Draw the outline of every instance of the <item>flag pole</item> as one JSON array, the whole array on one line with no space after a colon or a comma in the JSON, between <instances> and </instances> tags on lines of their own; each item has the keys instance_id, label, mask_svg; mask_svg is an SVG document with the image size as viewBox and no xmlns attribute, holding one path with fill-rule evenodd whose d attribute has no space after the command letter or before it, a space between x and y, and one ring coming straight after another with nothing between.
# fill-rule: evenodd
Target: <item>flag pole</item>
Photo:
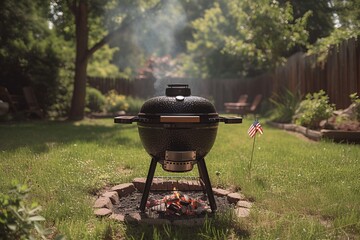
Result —
<instances>
[{"instance_id":1,"label":"flag pole","mask_svg":"<svg viewBox=\"0 0 360 240\"><path fill-rule=\"evenodd\" d=\"M255 147L256 135L257 134L255 134L253 142L252 150L251 154L251 158L248 166L249 176L250 181L251 179L251 174L252 164L254 152Z\"/></svg>"},{"instance_id":2,"label":"flag pole","mask_svg":"<svg viewBox=\"0 0 360 240\"><path fill-rule=\"evenodd\" d=\"M248 167L249 178L251 182L251 174L252 164L255 147L256 138L256 134L257 136L256 131L254 137L253 142L251 156L251 157ZM255 114L255 121L257 121L257 117Z\"/></svg>"}]
</instances>

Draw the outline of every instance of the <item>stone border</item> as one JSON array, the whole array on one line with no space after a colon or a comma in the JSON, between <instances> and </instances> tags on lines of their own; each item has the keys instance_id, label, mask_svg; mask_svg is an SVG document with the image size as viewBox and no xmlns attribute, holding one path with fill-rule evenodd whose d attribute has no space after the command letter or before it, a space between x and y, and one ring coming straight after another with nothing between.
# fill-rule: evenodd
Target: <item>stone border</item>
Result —
<instances>
[{"instance_id":1,"label":"stone border","mask_svg":"<svg viewBox=\"0 0 360 240\"><path fill-rule=\"evenodd\" d=\"M142 192L144 188L146 179L144 178L135 178L132 183L125 183L114 186L100 195L95 201L93 206L94 210L94 214L98 217L106 217L121 222L132 224L146 224L150 225L169 224L187 226L202 225L206 221L204 217L193 218L189 219L179 219L173 220L157 218L149 218L146 213L136 212L124 215L125 214L114 213L113 209L120 205L120 198L129 196L131 194L136 191ZM252 203L246 199L246 198L242 193L229 191L224 189L213 188L214 195L225 197L226 196L229 203L235 204L235 208L234 211L237 217L242 218L249 216ZM191 190L197 190L201 189L200 183L195 184L195 181L179 181L179 182L183 188ZM169 186L169 184L174 184L174 181L162 181L162 185L155 180L153 184L160 186Z\"/></svg>"},{"instance_id":2,"label":"stone border","mask_svg":"<svg viewBox=\"0 0 360 240\"><path fill-rule=\"evenodd\" d=\"M337 142L348 141L346 142L360 143L360 131L349 131L335 130L331 130L323 129L322 131L321 129L321 133L324 138L332 139Z\"/></svg>"},{"instance_id":3,"label":"stone border","mask_svg":"<svg viewBox=\"0 0 360 240\"><path fill-rule=\"evenodd\" d=\"M323 129L319 131L312 130L302 126L300 126L293 124L286 124L271 122L266 122L271 126L289 131L293 131L299 133L312 140L317 141L318 141L325 138L326 139L331 139L335 141L336 142L351 142L360 143L360 131L351 131L333 130Z\"/></svg>"}]
</instances>

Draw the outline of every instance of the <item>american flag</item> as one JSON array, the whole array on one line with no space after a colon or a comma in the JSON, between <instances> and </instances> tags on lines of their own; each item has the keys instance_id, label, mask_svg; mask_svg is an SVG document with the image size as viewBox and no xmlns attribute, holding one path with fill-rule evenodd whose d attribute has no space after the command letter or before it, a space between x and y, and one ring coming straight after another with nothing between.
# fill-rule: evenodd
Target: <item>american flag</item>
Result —
<instances>
[{"instance_id":1,"label":"american flag","mask_svg":"<svg viewBox=\"0 0 360 240\"><path fill-rule=\"evenodd\" d=\"M250 137L254 137L258 131L261 134L263 134L263 130L260 124L256 119L251 125L248 130L248 134Z\"/></svg>"}]
</instances>

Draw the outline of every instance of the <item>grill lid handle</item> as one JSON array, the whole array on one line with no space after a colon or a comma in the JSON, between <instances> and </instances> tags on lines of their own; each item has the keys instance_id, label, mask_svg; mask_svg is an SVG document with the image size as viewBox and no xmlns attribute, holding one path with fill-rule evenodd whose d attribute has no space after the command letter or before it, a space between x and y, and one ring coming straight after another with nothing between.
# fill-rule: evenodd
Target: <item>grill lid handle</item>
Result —
<instances>
[{"instance_id":1,"label":"grill lid handle","mask_svg":"<svg viewBox=\"0 0 360 240\"><path fill-rule=\"evenodd\" d=\"M138 122L139 120L140 119L136 116L119 116L114 118L114 123L127 124L132 124L134 122Z\"/></svg>"},{"instance_id":2,"label":"grill lid handle","mask_svg":"<svg viewBox=\"0 0 360 240\"><path fill-rule=\"evenodd\" d=\"M237 124L242 123L242 118L240 117L219 117L219 122L224 122L226 124Z\"/></svg>"},{"instance_id":3,"label":"grill lid handle","mask_svg":"<svg viewBox=\"0 0 360 240\"><path fill-rule=\"evenodd\" d=\"M168 87L167 87L165 92L166 96L172 97L181 96L190 96L191 94L191 90L188 85L189 84L168 84Z\"/></svg>"}]
</instances>

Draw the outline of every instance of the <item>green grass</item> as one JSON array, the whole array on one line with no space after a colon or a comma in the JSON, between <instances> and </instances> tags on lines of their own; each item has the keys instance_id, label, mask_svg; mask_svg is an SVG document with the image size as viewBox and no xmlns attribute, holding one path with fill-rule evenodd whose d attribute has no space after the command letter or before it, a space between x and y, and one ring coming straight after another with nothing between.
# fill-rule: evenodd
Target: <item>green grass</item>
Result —
<instances>
[{"instance_id":1,"label":"green grass","mask_svg":"<svg viewBox=\"0 0 360 240\"><path fill-rule=\"evenodd\" d=\"M167 226L153 228L144 226L138 227L124 225L105 219L99 219L93 216L92 206L95 193L103 187L120 183L130 182L133 178L146 176L150 159L140 143L136 125L117 125L109 120L86 120L78 123L64 122L29 122L0 125L0 191L5 192L10 188L12 179L16 179L31 186L30 200L40 203L43 207L42 215L47 219L46 225L58 233L66 235L68 239L231 239L356 239L360 238L360 146L327 142L312 142L281 130L270 128L264 124L264 135L257 136L250 180L248 170L253 140L248 137L246 132L252 121L245 119L241 125L219 125L218 135L214 147L206 158L206 162L212 183L228 187L238 187L249 198L256 202L249 218L237 220L226 213L200 227L192 228L183 228ZM155 175L166 175L159 166ZM196 175L198 171L191 171L187 175ZM220 176L215 175L216 171L221 171Z\"/></svg>"}]
</instances>

